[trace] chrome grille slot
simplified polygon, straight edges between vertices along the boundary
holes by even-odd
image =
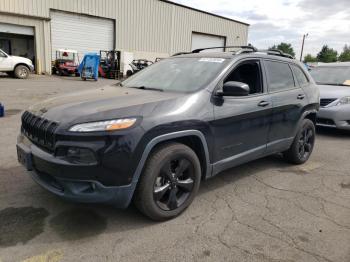
[[[27,136],[33,143],[51,150],[53,149],[55,142],[55,132],[57,128],[58,124],[57,123],[35,115],[27,111],[22,114],[22,130],[23,134]]]

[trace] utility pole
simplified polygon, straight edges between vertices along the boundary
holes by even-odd
[[[308,34],[304,34],[303,37],[302,46],[301,50],[300,61],[302,62],[303,53],[304,49],[305,40],[308,36],[310,34],[306,33]]]

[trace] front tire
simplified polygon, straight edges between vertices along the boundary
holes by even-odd
[[[308,119],[304,119],[302,123],[301,127],[296,136],[291,147],[287,151],[283,153],[284,158],[290,163],[299,165],[304,163],[308,160],[312,153],[314,147],[316,132],[314,123]]]
[[[146,164],[137,187],[135,194],[134,202],[137,208],[144,214],[153,220],[158,221],[164,221],[175,217],[182,213],[192,202],[198,191],[201,177],[201,167],[198,157],[192,149],[185,145],[177,143],[171,143],[160,146],[150,156]]]
[[[29,70],[26,66],[22,65],[19,65],[15,68],[14,73],[15,77],[21,79],[25,79],[29,77]]]

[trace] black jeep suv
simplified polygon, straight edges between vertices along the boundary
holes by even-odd
[[[23,114],[21,131],[17,146],[18,158],[35,181],[49,191],[66,199],[82,202],[98,202],[109,203],[125,209],[132,200],[144,214],[155,220],[164,220],[177,216],[191,204],[199,188],[200,181],[214,176],[224,170],[240,164],[272,154],[281,153],[290,163],[301,164],[308,160],[312,152],[315,140],[315,119],[319,104],[319,92],[312,79],[300,63],[279,51],[258,51],[251,46],[238,48],[233,52],[203,52],[199,50],[165,59],[141,71],[118,85],[64,95],[33,106]]]

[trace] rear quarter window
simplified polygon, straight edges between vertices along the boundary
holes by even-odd
[[[309,81],[305,74],[301,68],[295,65],[291,65],[294,72],[294,74],[300,86],[304,86],[308,84],[309,82]]]
[[[295,88],[295,83],[292,71],[290,67],[287,63],[278,62],[274,61],[265,61],[265,66],[267,73],[268,78],[267,79],[269,91],[270,92],[282,91],[283,90]]]

